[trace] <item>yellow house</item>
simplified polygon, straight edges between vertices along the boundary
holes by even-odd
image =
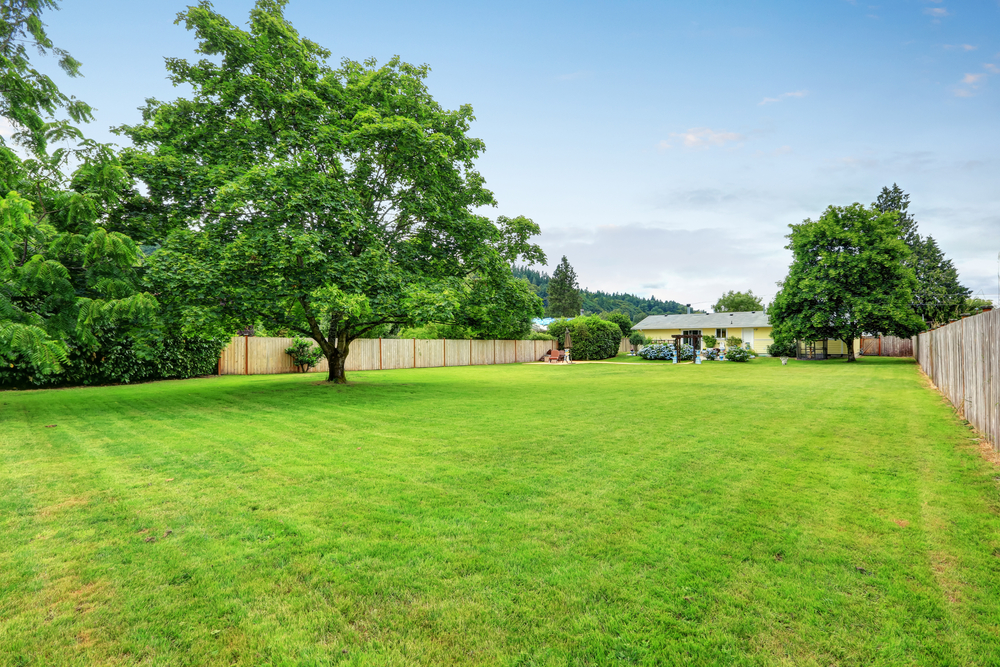
[[[661,342],[673,342],[673,335],[688,335],[715,336],[718,340],[717,347],[725,347],[725,338],[732,336],[740,338],[759,354],[766,355],[768,346],[773,343],[772,330],[768,317],[763,311],[742,312],[701,313],[649,316],[633,327],[654,341]],[[826,340],[824,353],[822,344],[813,348],[800,344],[800,352],[812,350],[816,356],[835,357],[847,356],[847,347],[840,340]],[[855,355],[860,350],[860,340],[855,340]]]

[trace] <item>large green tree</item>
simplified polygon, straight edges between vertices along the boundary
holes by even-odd
[[[911,198],[895,182],[892,187],[884,187],[873,206],[877,211],[895,214],[899,238],[908,246],[911,252],[905,263],[914,270],[917,282],[914,292],[914,307],[928,325],[945,322],[961,313],[966,299],[972,292],[960,283],[957,270],[951,260],[947,259],[932,236],[923,237],[918,233],[916,219],[908,210]]]
[[[473,211],[496,203],[473,164],[485,146],[467,133],[474,117],[470,106],[447,111],[431,97],[424,82],[429,70],[393,59],[386,64],[345,60],[336,69],[328,65],[329,51],[300,36],[283,15],[284,1],[260,0],[251,11],[248,31],[236,27],[204,2],[178,15],[178,21],[194,31],[203,60],[166,59],[172,82],[193,88],[193,97],[165,103],[150,99],[143,110],[143,124],[119,128],[135,145],[125,156],[129,168],[147,185],[152,201],[176,230],[151,259],[151,278],[175,299],[188,326],[204,330],[213,326],[230,331],[255,322],[312,337],[329,361],[331,382],[346,382],[344,366],[351,341],[389,325],[412,326],[431,321],[483,326],[510,315],[509,309],[525,307],[529,316],[538,312],[538,299],[526,282],[514,279],[509,267],[517,261],[544,262],[542,251],[529,241],[539,227],[524,217],[491,220]]]
[[[548,284],[548,315],[555,317],[574,317],[580,314],[582,302],[576,272],[570,264],[566,256],[562,256],[560,263],[556,267]]]
[[[763,311],[764,307],[760,298],[753,294],[752,289],[745,292],[741,292],[730,290],[719,298],[713,307],[714,312],[740,312]]]
[[[848,361],[854,361],[853,342],[864,333],[894,335],[908,337],[922,330],[924,325],[911,304],[916,283],[913,269],[905,265],[910,251],[899,237],[895,213],[885,213],[856,204],[844,207],[830,206],[819,219],[791,225],[788,248],[793,254],[792,264],[769,310],[775,340],[797,339],[810,341],[829,338],[842,340],[848,349]]]
[[[20,154],[0,138],[0,355],[7,368],[20,367],[30,377],[61,371],[71,352],[97,348],[96,329],[150,321],[156,308],[156,300],[141,288],[138,270],[143,257],[131,239],[102,225],[122,192],[129,191],[128,179],[109,147],[85,140],[71,122],[88,121],[92,115],[88,106],[61,93],[51,79],[32,69],[28,51],[55,52],[64,71],[77,76],[80,64],[54,45],[44,32],[40,13],[57,5],[47,0],[4,0],[0,6],[0,115],[13,122]],[[50,151],[48,147],[54,140],[66,140],[67,146]],[[63,111],[69,118],[57,117]]]

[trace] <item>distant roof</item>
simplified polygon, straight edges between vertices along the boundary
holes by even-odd
[[[531,323],[546,326],[555,320],[555,318],[548,317],[546,318],[533,318]]]
[[[631,328],[637,330],[720,328],[763,327],[770,326],[768,316],[762,311],[752,311],[748,312],[735,312],[665,315],[653,315],[647,317]]]

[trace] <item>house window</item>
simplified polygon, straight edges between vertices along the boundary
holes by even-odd
[[[683,330],[681,334],[686,337],[682,339],[682,343],[692,345],[697,349],[701,348],[701,338],[689,338],[686,336],[700,336],[703,330]]]
[[[720,329],[716,328],[716,338],[719,339],[725,340],[727,337],[727,329],[724,328]]]

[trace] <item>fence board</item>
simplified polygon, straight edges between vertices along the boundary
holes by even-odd
[[[1000,311],[994,310],[960,320],[931,331],[922,333],[912,339],[918,363],[934,384],[951,402],[962,416],[984,435],[994,448],[1000,450],[1000,350]]]
[[[501,364],[537,361],[553,345],[555,341],[519,341],[416,339],[355,339],[351,344],[344,368],[348,371],[456,366]],[[284,350],[293,343],[294,338],[237,336],[233,338],[220,355],[219,374],[271,374],[297,372],[290,358]],[[328,372],[328,362],[324,357],[311,372]]]

